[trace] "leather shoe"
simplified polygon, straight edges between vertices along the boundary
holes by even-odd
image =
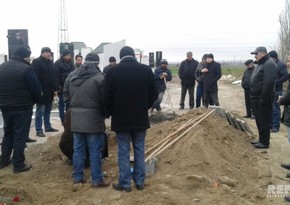
[[[288,202],[290,202],[290,196],[285,196],[285,200]]]
[[[144,185],[137,185],[136,183],[136,189],[139,190],[144,190]]]
[[[32,167],[32,165],[30,164],[23,164],[25,165],[21,168],[15,169],[14,167],[13,171],[14,173],[18,173],[27,171],[31,169]]]
[[[290,173],[286,174],[286,178],[290,178],[290,174],[288,174]]]
[[[180,106],[179,110],[183,110],[184,108],[184,106]]]
[[[242,117],[244,118],[251,118],[251,116],[247,115],[245,116]]]
[[[42,132],[37,132],[36,136],[37,135],[39,137],[45,137],[45,134]]]
[[[276,128],[274,128],[270,130],[270,132],[275,133],[279,132],[280,131]]]
[[[29,137],[28,138],[26,141],[27,142],[36,142],[36,140]]]
[[[54,128],[49,128],[51,129],[46,129],[45,132],[57,132],[60,131]]]
[[[110,182],[106,182],[104,179],[103,182],[98,184],[92,184],[92,187],[95,188],[104,188],[109,186],[110,184]]]
[[[260,141],[258,140],[256,141],[251,141],[251,144],[255,145],[256,144],[260,143]]]
[[[127,192],[131,192],[131,190],[132,192],[131,187],[125,188],[126,187],[121,187],[120,184],[113,184],[113,189],[115,189],[117,191],[123,191],[123,190]]]
[[[11,160],[7,161],[9,162],[3,162],[0,158],[0,169],[2,169],[9,165],[11,162]]]
[[[286,169],[290,170],[290,164],[282,163],[281,162],[281,167],[285,168]]]
[[[268,146],[267,146],[259,142],[260,143],[254,144],[254,146],[255,148],[260,149],[266,149],[270,147]]]

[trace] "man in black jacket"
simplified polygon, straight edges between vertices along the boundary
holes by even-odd
[[[42,117],[44,122],[45,132],[56,132],[59,130],[52,128],[50,121],[50,115],[52,108],[52,104],[55,90],[54,81],[53,68],[53,64],[51,60],[51,49],[48,47],[44,47],[41,49],[41,53],[40,57],[33,60],[32,65],[35,71],[37,77],[41,85],[42,91],[42,95],[39,101],[36,105],[35,123],[36,135],[40,137],[45,137],[45,134],[43,133],[42,124]]]
[[[60,58],[55,62],[53,66],[55,78],[55,82],[56,90],[58,94],[59,102],[58,101],[59,107],[58,106],[59,112],[59,116],[61,120],[62,124],[64,122],[65,112],[65,111],[69,107],[65,106],[63,95],[63,89],[64,83],[66,79],[69,76],[67,75],[73,71],[74,71],[74,66],[71,60],[72,56],[71,52],[69,50],[65,49],[64,49]]]
[[[30,63],[30,56],[31,52],[28,46],[18,46],[15,50],[11,60],[0,65],[0,107],[3,117],[5,126],[4,127],[4,135],[1,148],[2,153],[0,157],[0,169],[1,169],[9,165],[10,161],[10,157],[13,150],[13,155],[12,160],[14,173],[22,172],[28,170],[33,166],[30,164],[25,164],[25,158],[24,151],[30,128],[33,110],[33,105],[39,100],[41,93],[41,86]]]
[[[158,93],[151,68],[147,65],[141,64],[136,61],[134,51],[131,47],[125,46],[120,50],[120,63],[115,66],[114,69],[110,69],[105,76],[104,91],[104,100],[107,116],[112,116],[111,125],[111,129],[116,132],[118,147],[119,183],[113,185],[114,190],[130,192],[131,190],[131,180],[132,176],[138,190],[143,190],[145,177],[145,155],[144,151],[145,147],[145,142],[146,130],[150,127],[148,115],[148,111],[152,106],[158,95]],[[134,152],[134,162],[133,173],[130,172],[130,143],[132,140]]]
[[[256,62],[258,64],[253,73],[250,82],[250,91],[251,99],[257,127],[259,132],[259,140],[251,143],[257,148],[268,148],[270,143],[269,144],[270,138],[270,126],[272,121],[272,117],[273,103],[275,90],[275,82],[278,70],[276,63],[271,59],[267,53],[267,49],[264,47],[257,47],[255,51],[251,52],[251,54],[255,54]]]
[[[215,106],[219,106],[218,91],[218,81],[221,77],[221,66],[218,62],[214,61],[214,55],[210,53],[210,54],[207,55],[207,61],[206,59],[207,64],[207,68],[203,68],[201,71],[203,74],[203,88],[204,96],[203,94],[204,100],[204,105],[207,109],[211,100]]]
[[[253,60],[249,59],[244,63],[246,67],[246,68],[243,74],[242,81],[241,85],[244,90],[245,103],[246,107],[246,116],[242,117],[245,118],[253,118],[254,120],[253,110],[252,110],[250,94],[250,80],[253,72],[255,68]]]
[[[283,84],[285,82],[289,79],[288,78],[287,66],[279,60],[278,55],[279,54],[275,51],[273,50],[269,52],[269,55],[274,61],[277,65],[278,69],[278,72],[275,84],[275,94],[273,104],[273,111],[271,129],[272,127],[271,132],[275,133],[278,132],[279,132],[281,120],[281,112],[280,107],[278,103],[278,97],[281,96],[282,96]]]
[[[192,109],[194,108],[194,97],[195,77],[195,72],[198,65],[198,62],[192,58],[192,52],[187,52],[187,59],[186,59],[180,63],[182,64],[180,65],[178,75],[179,73],[179,77],[181,80],[181,94],[180,105],[180,109],[184,109],[184,103],[186,95],[187,90],[188,91],[189,97],[189,108]]]

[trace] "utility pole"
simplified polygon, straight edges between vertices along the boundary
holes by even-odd
[[[68,27],[67,20],[66,9],[66,5],[65,0],[59,0],[59,13],[58,30],[58,34],[57,51],[57,56],[59,59],[60,53],[60,43],[69,43],[69,38]]]

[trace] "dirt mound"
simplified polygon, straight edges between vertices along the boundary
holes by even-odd
[[[19,193],[22,204],[106,204],[232,204],[264,204],[265,187],[260,187],[255,180],[259,174],[255,164],[259,155],[249,143],[249,138],[246,134],[231,127],[226,120],[213,113],[198,125],[189,130],[187,134],[173,145],[158,156],[157,173],[147,177],[144,191],[136,191],[135,187],[131,193],[124,193],[115,191],[110,188],[102,189],[91,189],[89,183],[76,189],[72,184],[72,167],[67,162],[57,146],[61,136],[50,137],[46,143],[30,146],[26,153],[27,158],[33,165],[33,169],[27,173],[13,174],[11,165],[0,171],[0,192],[2,197],[12,197]],[[195,109],[171,121],[167,121],[153,126],[148,131],[146,142],[146,149],[148,149],[170,134],[174,132],[190,119],[196,118],[208,111],[204,109]],[[118,176],[117,157],[117,152],[114,133],[109,132],[109,156],[104,162],[104,170],[109,181],[116,181]],[[89,180],[90,170],[86,168],[86,176]]]

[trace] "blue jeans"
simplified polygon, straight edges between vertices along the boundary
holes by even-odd
[[[203,84],[199,83],[198,84],[196,91],[196,108],[200,107],[201,105],[201,100],[203,105]]]
[[[2,163],[7,164],[9,161],[13,149],[13,156],[12,158],[14,169],[19,169],[23,168],[25,159],[24,151],[30,128],[32,115],[32,107],[25,110],[9,110],[1,109],[4,121],[4,135],[1,148],[2,153],[1,158]]]
[[[134,152],[134,160],[133,175],[133,179],[136,185],[144,185],[145,175],[146,175],[145,170],[145,153],[144,153],[146,130],[133,130],[135,131],[121,132],[116,133],[118,145],[118,155],[119,177],[119,183],[121,187],[128,188],[131,186],[131,182],[132,176],[130,166],[130,141],[132,140]]]
[[[162,91],[159,90],[158,93],[159,91],[158,97],[155,101],[152,107],[153,108],[155,108],[157,110],[161,110],[161,106],[160,105],[163,99],[163,98],[165,91],[166,90]]]
[[[59,103],[58,101],[59,116],[61,120],[62,124],[64,122],[65,114],[65,106],[63,93],[58,93]]]
[[[45,130],[47,130],[52,128],[51,126],[50,119],[50,115],[52,108],[52,102],[48,102],[50,103],[42,104],[36,104],[35,124],[36,132],[43,132],[42,125],[42,118],[43,118]]]
[[[102,152],[104,148],[104,138],[105,140],[104,132],[96,133],[85,133],[73,132],[74,145],[73,162],[73,174],[74,182],[79,183],[77,182],[81,182],[84,178],[84,163],[86,156],[86,146],[88,146],[90,155],[90,164],[91,172],[92,184],[97,185],[103,182],[102,163],[101,158],[102,160]]]
[[[272,118],[273,116],[272,125],[271,127],[276,129],[278,130],[280,129],[281,117],[281,112],[280,107],[277,101],[280,94],[281,95],[282,95],[282,91],[276,91],[275,94],[273,105],[273,113]]]

